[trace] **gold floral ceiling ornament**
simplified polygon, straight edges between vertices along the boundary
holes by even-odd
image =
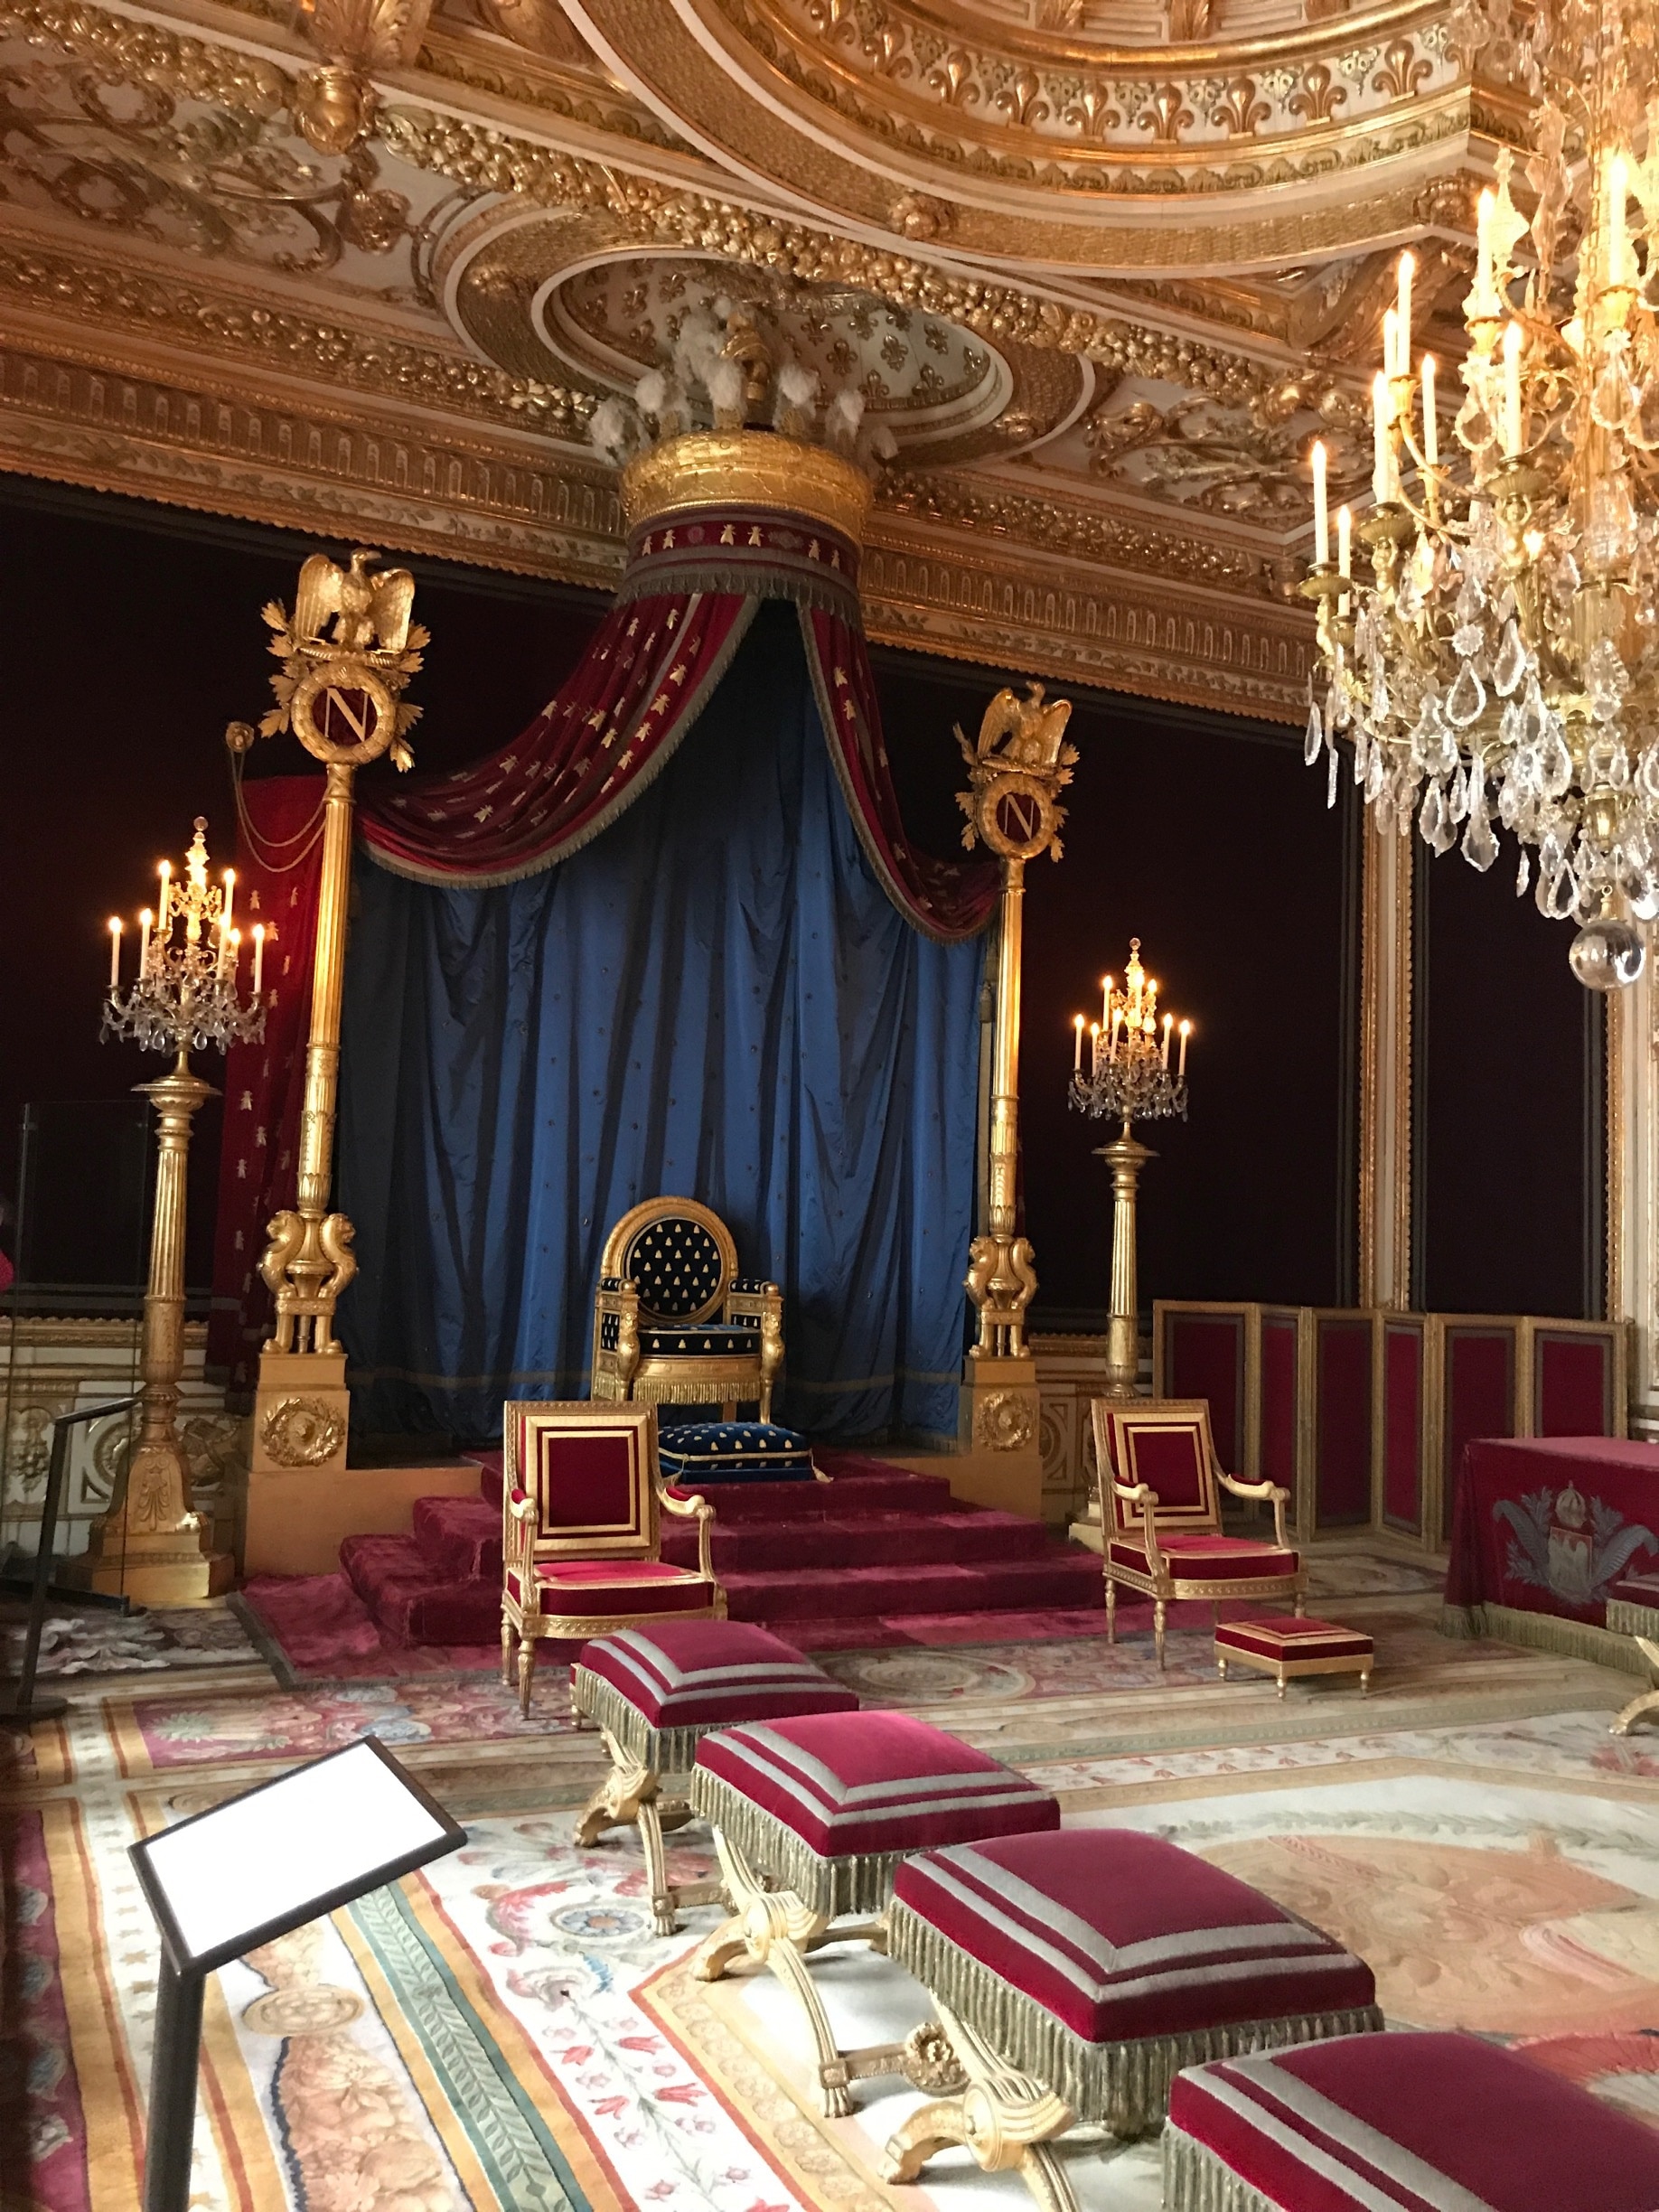
[[[296,85],[293,106],[294,119],[304,138],[321,155],[343,155],[367,136],[372,129],[379,102],[370,80],[372,73],[415,61],[434,0],[299,0],[300,17],[310,41],[323,58],[323,66],[307,73]]]
[[[1536,902],[1545,915],[1579,922],[1570,961],[1581,982],[1602,990],[1635,981],[1645,961],[1645,925],[1659,915],[1659,67],[1654,12],[1645,0],[1541,0],[1520,25],[1504,0],[1489,0],[1469,30],[1535,100],[1535,152],[1524,164],[1531,214],[1515,205],[1508,154],[1479,203],[1476,271],[1463,308],[1468,333],[1463,399],[1444,445],[1439,374],[1432,355],[1411,364],[1412,256],[1402,256],[1373,390],[1373,507],[1352,531],[1371,552],[1371,580],[1354,575],[1348,510],[1342,510],[1332,565],[1320,448],[1316,448],[1316,562],[1306,588],[1318,602],[1322,694],[1308,714],[1308,759],[1326,750],[1334,800],[1339,735],[1353,734],[1354,774],[1380,826],[1418,830],[1438,854],[1457,842],[1472,867],[1491,867],[1504,828],[1522,845],[1518,895],[1537,853]]]

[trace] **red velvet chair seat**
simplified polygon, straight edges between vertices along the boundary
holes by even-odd
[[[680,1773],[690,1762],[698,1740],[708,1730],[745,1722],[811,1713],[855,1711],[858,1698],[781,1638],[755,1624],[697,1619],[630,1629],[588,1642],[577,1654],[572,1691],[580,1708],[612,1732],[627,1750],[652,1768]]]
[[[707,1612],[710,1586],[698,1572],[658,1561],[621,1559],[607,1561],[536,1561],[535,1575],[549,1610],[561,1615],[606,1616],[614,1613]],[[516,1602],[520,1598],[520,1578],[510,1569],[504,1575],[505,1589]]]
[[[1524,2057],[1470,2036],[1436,2032],[1338,2039],[1302,2048],[1203,2065],[1181,2075],[1172,2087],[1165,2141],[1165,2205],[1168,2212],[1195,2212],[1223,2203],[1242,2212],[1374,2212],[1381,2204],[1407,2212],[1648,2212],[1659,2204],[1659,2132]]]
[[[894,1867],[904,1853],[930,1846],[1059,1826],[1056,1800],[1011,1769],[939,1728],[893,1711],[818,1714],[723,1730],[703,1738],[692,1773],[691,1803],[761,1866],[823,1913],[880,1909],[886,1902]]]
[[[1270,1544],[1216,1534],[1166,1534],[1159,1530],[1158,1546],[1176,1579],[1211,1581],[1224,1579],[1283,1579],[1295,1575],[1298,1563],[1298,1553]],[[1108,1552],[1110,1562],[1146,1576],[1150,1572],[1145,1542],[1120,1537],[1110,1542]]]
[[[1268,1659],[1298,1663],[1350,1658],[1356,1666],[1373,1654],[1373,1639],[1361,1631],[1324,1621],[1286,1615],[1220,1623],[1214,1631],[1216,1646]]]

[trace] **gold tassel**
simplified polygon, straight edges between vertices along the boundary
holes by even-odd
[[[1145,2133],[1164,2121],[1171,2080],[1185,2067],[1214,2059],[1382,2029],[1382,2015],[1375,2006],[1223,2025],[1174,2035],[1098,2044],[1083,2039],[1037,2001],[1014,1989],[1005,1979],[952,1942],[902,1901],[895,1901],[888,1920],[888,1954],[985,2039],[1010,2067],[1054,2090],[1084,2121],[1126,2137]]]
[[[829,1917],[880,1913],[889,1902],[895,1870],[908,1852],[899,1851],[826,1858],[820,1855],[780,1819],[757,1805],[736,1786],[701,1767],[691,1768],[689,1795],[693,1808],[726,1836],[755,1870],[800,1897],[813,1911]]]
[[[1613,1622],[1614,1605],[1608,1604],[1608,1627],[1505,1607],[1488,1601],[1468,1608],[1444,1607],[1440,1626],[1442,1634],[1487,1637],[1614,1668],[1646,1680],[1648,1666],[1629,1636],[1647,1631],[1616,1631]],[[1467,1629],[1448,1626],[1448,1615],[1466,1613],[1470,1625]],[[1647,1609],[1619,1605],[1617,1610],[1625,1614],[1642,1614]],[[1648,1616],[1659,1624],[1659,1615]]]
[[[599,1727],[609,1731],[624,1751],[661,1776],[684,1776],[692,1770],[699,1740],[721,1723],[657,1729],[651,1728],[642,1712],[607,1680],[577,1664],[572,1669],[572,1694],[575,1704]]]

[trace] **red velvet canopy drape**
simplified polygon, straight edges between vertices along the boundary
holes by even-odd
[[[602,832],[667,763],[728,665],[762,597],[789,597],[801,608],[802,642],[843,792],[868,858],[892,900],[916,927],[939,941],[959,941],[985,927],[999,885],[995,867],[943,862],[916,852],[904,838],[858,612],[856,547],[835,532],[776,512],[738,507],[702,510],[694,520],[655,525],[638,535],[618,600],[576,670],[530,728],[473,767],[363,799],[360,833],[372,858],[395,872],[432,883],[481,887],[507,883],[552,866]]]

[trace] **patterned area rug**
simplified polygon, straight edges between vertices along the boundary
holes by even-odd
[[[882,2143],[918,2100],[892,2078],[861,2085],[850,2120],[821,2120],[808,2092],[798,2022],[769,1974],[698,1985],[685,1963],[718,1908],[694,1910],[677,1937],[653,1934],[637,1841],[626,1832],[576,1851],[567,1809],[597,1776],[595,1739],[570,1732],[550,1679],[529,1723],[488,1677],[455,1676],[303,1690],[155,1687],[81,1695],[66,1721],[42,1729],[3,1794],[12,2001],[0,2031],[0,2151],[6,2198],[52,2212],[127,2212],[136,2202],[155,1979],[155,1939],[127,1854],[135,1838],[372,1728],[469,1826],[463,1851],[230,1967],[210,1987],[192,2201],[196,2212],[1030,2212],[1023,2184],[942,2160],[919,2191],[891,2191],[877,2177]],[[1161,1684],[1141,1644],[1045,1643],[837,1654],[831,1664],[874,1701],[906,1704],[1012,1757],[1060,1795],[1067,1823],[1128,1824],[1164,1834],[1245,1875],[1367,1955],[1393,2023],[1462,2027],[1512,2043],[1659,2126],[1659,1732],[1618,1740],[1606,1728],[1629,1682],[1583,1664],[1434,1637],[1431,1597],[1353,1599],[1394,1656],[1367,1705],[1350,1688],[1294,1691],[1282,1706],[1265,1682],[1215,1682],[1203,1635],[1182,1631]],[[820,1965],[830,2011],[847,2041],[885,2040],[926,2015],[923,1993],[888,1963],[852,1952]],[[1088,2139],[1066,2152],[1084,2212],[1157,2212],[1156,2151]],[[707,1833],[693,1827],[669,1840],[675,1871],[688,1881],[709,1870]]]
[[[43,1625],[37,1671],[40,1679],[262,1664],[263,1657],[237,1612],[218,1607],[142,1610],[125,1615],[101,1608],[82,1613],[49,1614]],[[14,1678],[22,1664],[26,1629],[9,1619],[0,1630],[0,1673]]]

